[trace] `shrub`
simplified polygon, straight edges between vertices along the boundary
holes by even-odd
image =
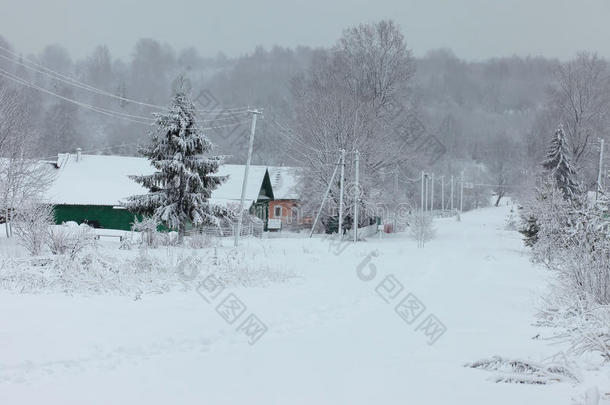
[[[35,204],[21,208],[17,211],[13,219],[13,226],[19,242],[31,255],[37,255],[41,254],[43,248],[48,235],[48,231],[54,222],[53,206],[46,204]]]
[[[149,247],[157,247],[161,245],[161,235],[158,229],[160,223],[158,219],[154,217],[143,217],[139,221],[137,218],[135,219],[132,227],[132,231],[140,232],[141,238],[141,243]]]
[[[435,234],[435,231],[433,227],[433,220],[432,216],[428,214],[417,213],[411,216],[410,225],[410,233],[413,238],[418,241],[418,246],[423,247],[426,242],[434,238]]]
[[[179,233],[174,231],[164,232],[159,231],[160,221],[155,217],[143,217],[141,220],[135,219],[132,227],[132,231],[139,232],[141,238],[140,243],[145,246],[155,248],[162,246],[176,246],[180,245]]]
[[[523,234],[524,240],[524,244],[528,247],[533,247],[536,243],[538,239],[538,235],[539,228],[536,217],[531,214],[522,218],[522,225],[519,229],[519,233]]]
[[[219,246],[219,242],[218,239],[205,233],[199,233],[194,235],[187,237],[187,244],[189,248],[194,249],[203,249],[215,247]]]
[[[513,208],[512,206],[508,216],[506,217],[505,222],[505,229],[510,230],[512,231],[517,230],[518,225],[518,221],[517,217],[515,214],[514,206]]]
[[[49,227],[48,232],[48,238],[47,243],[52,253],[61,255],[65,254],[69,255],[72,260],[76,255],[87,248],[95,245],[95,234],[92,227],[85,224],[78,225],[74,222],[68,222],[61,225]]]

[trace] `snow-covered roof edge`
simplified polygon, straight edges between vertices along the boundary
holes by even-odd
[[[268,169],[273,189],[275,200],[296,200],[300,198],[299,191],[297,188],[299,183],[299,177],[302,176],[302,168],[285,166],[269,166]]]
[[[55,180],[45,195],[45,200],[52,204],[75,205],[102,205],[117,206],[129,196],[148,193],[147,190],[128,177],[132,175],[145,175],[153,173],[154,169],[146,158],[105,155],[81,155],[77,162],[76,154],[59,154],[56,169],[49,165],[49,170],[55,171]],[[226,205],[240,200],[245,165],[222,165],[216,175],[223,176],[229,176],[228,180],[212,193],[210,202],[219,205]],[[257,200],[268,167],[252,165],[249,172],[245,198],[246,208]]]

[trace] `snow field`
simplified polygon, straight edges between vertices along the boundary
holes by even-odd
[[[583,384],[563,383],[536,385],[494,383],[495,373],[463,367],[467,363],[496,355],[542,362],[561,351],[562,347],[533,337],[545,331],[533,326],[539,297],[545,290],[550,274],[532,265],[517,233],[503,229],[508,207],[483,209],[462,215],[461,223],[449,218],[435,221],[438,236],[421,248],[404,234],[348,245],[339,255],[326,238],[246,239],[236,257],[252,269],[268,268],[287,276],[241,286],[233,273],[224,280],[233,280],[216,300],[232,292],[247,308],[241,318],[229,325],[216,310],[219,301],[206,302],[191,285],[172,278],[164,294],[146,293],[139,296],[79,292],[69,295],[54,291],[35,294],[0,293],[1,320],[0,337],[0,403],[91,403],[330,404],[411,403],[434,404],[572,404],[584,400],[584,390],[598,384],[603,401],[609,402],[610,376],[608,369],[582,371]],[[425,312],[410,325],[396,314],[395,305],[410,292],[425,305]],[[235,330],[246,315],[255,314],[268,329],[253,346],[248,343],[248,336]],[[432,345],[417,324],[431,313],[446,326],[446,332]],[[135,255],[135,251],[119,251],[113,242],[103,242],[101,249],[115,255]],[[363,270],[375,268],[375,278],[365,282],[356,271],[370,257]],[[375,289],[394,295],[397,284],[404,287],[388,304]],[[394,290],[378,286],[390,275],[394,275]],[[232,249],[228,240],[218,251],[228,258]]]

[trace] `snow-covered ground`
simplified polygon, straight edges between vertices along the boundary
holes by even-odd
[[[467,363],[496,355],[543,363],[563,349],[535,336],[547,333],[534,325],[536,308],[551,275],[530,263],[517,233],[503,229],[508,207],[480,209],[463,215],[461,223],[451,219],[436,220],[437,237],[420,250],[405,234],[339,246],[324,239],[280,238],[246,241],[243,256],[292,276],[287,281],[245,288],[227,288],[214,299],[215,291],[175,288],[166,294],[134,296],[0,293],[0,404],[29,403],[62,404],[165,404],[169,403],[244,404],[582,404],[584,390],[598,384],[603,403],[610,403],[610,370],[581,372],[582,383],[565,382],[542,385],[496,383],[494,372],[463,367]],[[215,309],[232,293],[247,307],[234,324],[228,324]],[[411,292],[426,309],[409,325],[394,309]],[[250,344],[240,325],[252,313],[268,328],[255,344]],[[446,327],[446,333],[420,326],[431,314]]]

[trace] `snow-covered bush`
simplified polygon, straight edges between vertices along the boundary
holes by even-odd
[[[149,247],[157,247],[161,245],[161,234],[158,230],[160,223],[156,217],[152,216],[143,216],[141,219],[135,218],[132,226],[132,230],[140,233],[141,239],[141,243]]]
[[[128,257],[104,254],[96,250],[87,250],[74,257],[67,255],[56,255],[48,257],[43,260],[25,260],[6,259],[6,270],[0,274],[0,288],[10,290],[29,293],[38,291],[72,293],[99,293],[140,294],[144,292],[163,292],[169,289],[169,279],[173,277],[173,269],[165,263],[162,259],[144,254]]]
[[[180,239],[178,232],[172,231],[169,232],[161,233],[161,242],[162,246],[170,246],[174,247],[179,246],[181,242]]]
[[[547,176],[541,187],[536,190],[535,196],[526,203],[523,211],[524,225],[521,231],[526,237],[526,244],[532,247],[532,258],[556,273],[556,283],[539,315],[542,324],[563,329],[562,338],[568,340],[572,353],[581,354],[591,351],[599,351],[606,360],[610,359],[610,262],[610,201],[602,194],[598,201],[592,203],[578,185],[576,173],[572,167],[564,133],[560,126],[556,133],[543,166]]]
[[[297,276],[295,274],[279,266],[272,265],[266,260],[255,252],[250,255],[243,251],[232,249],[217,257],[217,265],[213,267],[209,270],[227,286],[240,286],[244,287],[261,286],[276,282],[285,282]],[[261,250],[265,250],[263,245]]]
[[[561,191],[552,180],[543,184],[541,188],[537,191],[535,198],[529,202],[527,207],[523,215],[526,220],[525,227],[534,226],[536,233],[525,239],[526,244],[532,247],[533,256],[534,262],[542,263],[550,268],[561,263],[563,260],[558,249],[567,247],[568,230],[571,226],[574,214],[574,205],[569,201],[565,200]],[[531,218],[533,218],[534,224],[529,223]]]
[[[181,248],[153,249],[143,247],[132,251],[112,252],[102,249],[87,249],[72,258],[68,255],[52,255],[26,259],[0,256],[0,289],[23,293],[44,292],[111,294],[130,295],[140,297],[145,294],[153,294],[164,293],[174,288],[194,289],[212,273],[228,287],[235,286],[263,286],[279,282],[285,282],[298,276],[283,266],[271,263],[255,250],[244,251],[215,249],[199,250],[189,250]]]
[[[594,301],[599,304],[610,305],[610,219],[596,207],[584,207],[579,210],[572,222],[572,226],[565,231],[569,236],[561,255],[564,263],[557,266],[558,270],[571,281],[578,294]]]
[[[219,246],[219,242],[218,239],[212,236],[205,233],[198,233],[187,237],[187,244],[189,248],[194,249],[203,249],[215,247]]]
[[[143,217],[139,220],[135,219],[131,230],[140,234],[140,245],[148,247],[155,248],[162,246],[177,246],[181,243],[179,235],[177,232],[173,231],[166,232],[158,230],[160,226],[160,221],[155,216],[151,217]],[[124,248],[127,249],[129,248],[126,243]]]
[[[562,328],[561,338],[568,341],[571,352],[578,355],[592,351],[599,352],[606,360],[610,360],[610,220],[608,215],[610,203],[603,195],[597,203],[590,202],[585,196],[575,196],[566,200],[563,189],[547,185],[539,194],[536,203],[529,207],[539,228],[536,234],[537,242],[532,246],[533,260],[542,263],[557,274],[556,282],[539,315],[542,325]]]
[[[13,217],[13,228],[18,238],[19,244],[23,246],[31,255],[39,255],[41,253],[49,234],[49,228],[54,224],[54,217],[53,206],[45,204],[34,204],[20,208]]]
[[[518,220],[517,216],[515,212],[514,206],[512,206],[510,211],[508,215],[505,220],[505,228],[506,230],[510,230],[512,231],[517,230],[518,224]]]
[[[78,225],[74,222],[68,222],[63,224],[49,227],[47,243],[49,248],[54,255],[68,255],[72,260],[78,254],[87,248],[95,246],[95,234],[92,227],[85,224]]]
[[[125,237],[121,239],[119,249],[122,250],[132,250],[134,247],[134,242],[132,238],[129,238]]]
[[[498,372],[493,379],[495,382],[542,385],[557,382],[578,382],[579,380],[576,375],[567,365],[554,363],[544,364],[540,364],[525,360],[511,359],[507,359],[499,356],[495,356],[487,359],[482,359],[474,362],[465,364],[466,367]]]
[[[581,355],[587,352],[599,352],[605,361],[610,361],[610,305],[599,305],[589,298],[576,295],[573,286],[561,281],[552,285],[550,293],[543,299],[543,303],[537,315],[539,326],[560,328],[560,332],[556,334],[555,338],[568,344],[568,352],[577,355]]]
[[[559,279],[567,288],[563,290],[579,299],[589,300],[602,305],[610,304],[610,219],[607,214],[608,203],[602,200],[597,204],[592,204],[584,198],[566,202],[559,188],[547,186],[539,195],[538,200],[530,209],[537,220],[538,230],[535,243],[532,248],[532,257],[535,262],[541,263],[550,269],[558,273]]]
[[[418,246],[423,247],[426,242],[434,238],[435,234],[435,230],[433,226],[433,220],[432,215],[419,213],[417,213],[411,216],[410,225],[410,233],[413,238],[418,241]]]
[[[581,355],[587,352],[598,352],[606,362],[610,362],[610,306],[600,306],[592,309],[576,319],[571,325],[570,333],[571,339],[570,351],[578,355]]]

